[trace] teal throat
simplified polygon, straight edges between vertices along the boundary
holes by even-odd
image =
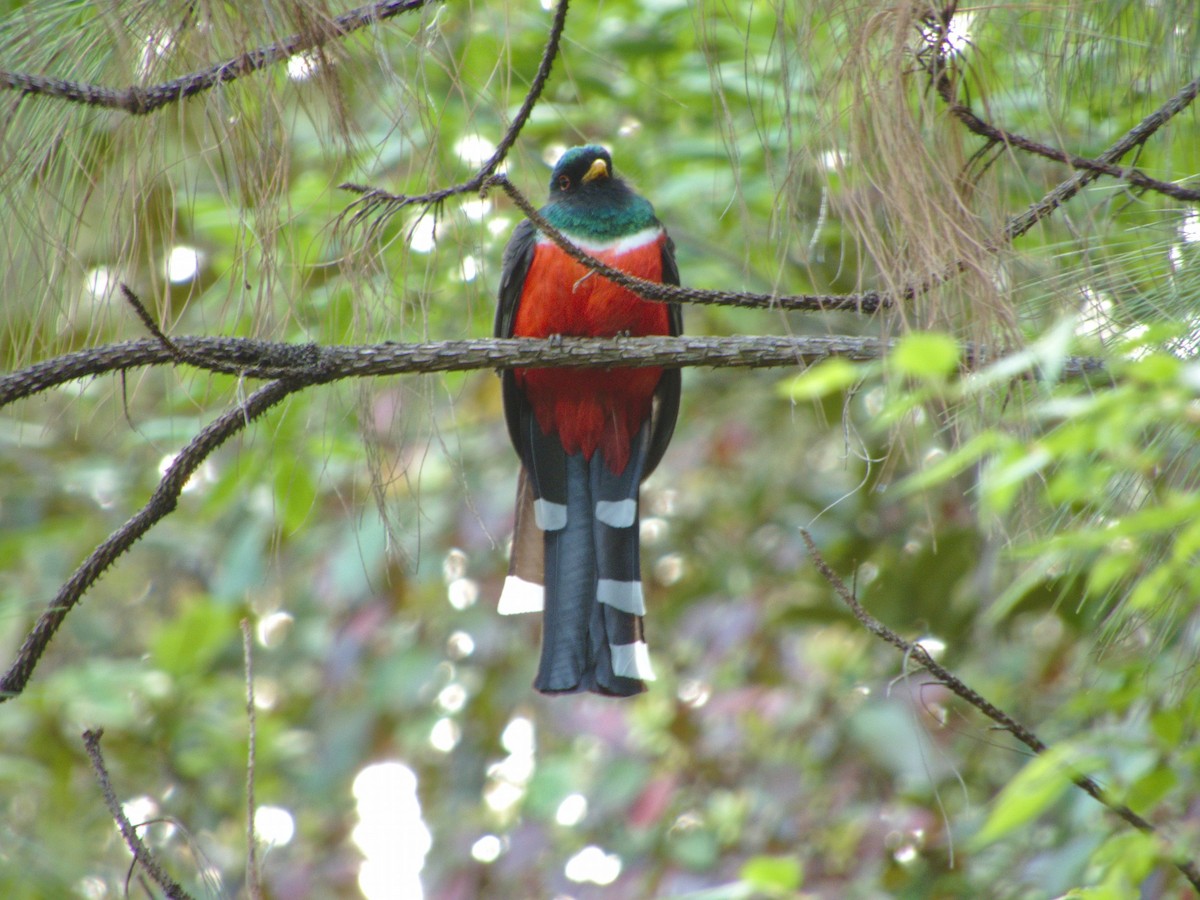
[[[549,223],[564,233],[598,241],[616,239],[630,235],[654,226],[657,222],[652,205],[645,199],[629,191],[625,196],[607,197],[603,200],[618,202],[588,203],[573,202],[568,199],[560,199],[547,204],[541,211]]]

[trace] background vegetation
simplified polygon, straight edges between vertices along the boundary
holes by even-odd
[[[162,864],[198,897],[246,892],[245,710],[241,618],[254,628],[262,882],[270,897],[482,896],[911,897],[1187,896],[1176,861],[1200,858],[1198,519],[1197,217],[1192,203],[1116,178],[1098,180],[1009,246],[998,239],[1007,221],[1073,174],[1070,166],[972,136],[939,96],[923,63],[934,7],[921,3],[606,0],[573,5],[550,82],[502,169],[535,201],[561,148],[601,140],[669,225],[687,286],[790,294],[902,288],[953,268],[959,274],[872,317],[689,306],[689,333],[899,336],[899,349],[884,360],[793,369],[686,369],[680,431],[644,494],[643,553],[658,683],[632,702],[534,694],[538,620],[495,615],[517,474],[490,372],[339,381],[295,394],[209,458],[170,515],[106,573],[56,637],[25,692],[0,706],[0,893],[7,897],[120,896],[130,857],[104,805],[79,735],[100,726],[115,788]],[[170,336],[198,334],[337,344],[481,337],[489,332],[501,250],[520,214],[499,190],[351,227],[345,180],[412,194],[463,181],[491,154],[527,93],[552,22],[547,3],[432,3],[143,117],[12,91],[0,95],[3,368],[10,371],[80,348],[147,336],[116,285],[127,282]],[[73,382],[0,410],[0,658],[12,660],[30,625],[81,560],[144,503],[179,448],[256,385],[179,364]],[[1094,158],[1194,78],[1199,37],[1193,4],[1176,0],[964,5],[951,22],[956,97],[990,121],[1073,154]],[[1,3],[0,69],[118,87],[162,83],[313,27],[344,4],[45,0]],[[1038,758],[854,621],[810,562],[802,527],[869,608],[1054,747]],[[1120,163],[1180,184],[1200,171],[1200,124],[1189,108]],[[1157,827],[1151,835],[1131,828],[1069,782],[1084,773]],[[1104,371],[1058,379],[1076,355],[1102,358]],[[966,366],[965,341],[991,349],[990,362]]]

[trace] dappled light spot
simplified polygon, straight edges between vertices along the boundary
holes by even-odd
[[[168,279],[172,284],[182,284],[194,280],[199,273],[203,260],[203,254],[198,249],[184,245],[173,246],[166,257],[165,272]]]
[[[609,854],[596,845],[588,845],[569,859],[564,868],[564,873],[569,880],[579,883],[591,883],[603,886],[613,883],[619,877],[622,867],[621,858],[615,854]]]
[[[278,610],[262,617],[257,621],[256,632],[257,640],[262,647],[270,649],[279,646],[287,637],[290,633],[294,624],[294,617],[286,611]]]
[[[493,834],[487,834],[477,839],[473,844],[471,850],[472,857],[479,862],[487,864],[496,861],[503,851],[503,843],[499,837]]]
[[[422,254],[429,254],[436,245],[436,219],[431,215],[423,214],[414,222],[409,231],[408,242],[410,249],[414,252]]]
[[[476,222],[483,221],[487,214],[493,207],[492,201],[486,198],[474,198],[464,200],[459,207],[468,220]]]
[[[712,694],[712,686],[698,679],[690,678],[681,681],[677,693],[680,702],[692,708],[699,708],[707,704]]]
[[[461,739],[461,728],[457,722],[447,717],[443,717],[436,721],[430,732],[429,743],[436,750],[442,753],[449,753],[457,746]]]
[[[669,524],[666,519],[658,516],[651,516],[641,520],[639,528],[640,539],[643,545],[650,545],[660,543],[666,538],[669,530]]]
[[[555,819],[557,823],[566,827],[572,827],[579,824],[587,814],[588,808],[587,798],[581,793],[572,793],[563,799],[556,810]]]
[[[459,139],[454,146],[454,151],[457,156],[466,163],[473,166],[483,165],[495,152],[496,146],[493,142],[479,134],[468,134]]]
[[[475,652],[475,642],[471,635],[464,631],[454,631],[447,640],[447,653],[452,659],[459,660],[467,657]]]
[[[452,713],[460,711],[466,705],[468,694],[462,683],[452,682],[444,687],[439,693],[437,699],[438,705],[447,712]]]
[[[447,599],[451,606],[458,610],[464,610],[472,606],[477,602],[479,594],[478,584],[473,579],[465,578],[457,578],[447,586]]]
[[[211,485],[217,481],[217,470],[215,464],[209,459],[205,459],[195,470],[183,485],[181,491],[185,494],[194,492]],[[176,459],[178,454],[168,454],[161,458],[158,465],[158,471],[159,477],[164,476]]]
[[[468,558],[465,552],[458,548],[451,548],[443,558],[442,567],[443,578],[448,583],[456,579],[461,578],[466,574]]]
[[[108,300],[116,289],[119,280],[114,270],[107,266],[98,266],[91,269],[86,273],[84,281],[85,289],[89,298],[96,302],[100,302]]]
[[[934,636],[928,635],[919,639],[916,643],[926,651],[932,659],[940,659],[944,654],[946,649],[946,645],[944,641]]]
[[[682,579],[686,571],[685,561],[683,555],[675,553],[663,556],[656,561],[654,567],[655,579],[664,586],[672,586]]]
[[[491,809],[499,813],[506,813],[513,810],[525,795],[526,787],[535,770],[535,735],[532,721],[524,716],[518,716],[509,721],[501,736],[501,745],[509,753],[506,758],[490,766],[488,770],[488,782],[484,789],[484,801]]]
[[[417,776],[407,765],[394,761],[370,764],[359,772],[352,785],[358,819],[351,836],[364,858],[359,871],[359,887],[366,900],[385,900],[389,898],[418,900],[424,896],[420,873],[432,844],[432,835],[423,820],[417,792]]]
[[[295,833],[295,823],[294,818],[288,809],[276,806],[265,805],[257,808],[254,817],[254,826],[257,839],[262,843],[271,846],[285,846],[291,842]]]
[[[289,57],[286,66],[288,78],[293,81],[303,81],[307,80],[316,74],[320,66],[320,57],[314,52],[302,52]]]

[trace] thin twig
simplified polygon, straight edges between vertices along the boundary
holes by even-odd
[[[185,358],[182,352],[162,331],[140,299],[123,281],[119,286],[123,297],[132,307],[145,327],[151,334],[156,339],[162,344],[177,362],[183,362]]]
[[[83,735],[85,748],[97,777],[105,802],[135,860],[162,890],[173,900],[191,900],[190,895],[162,868],[141,839],[127,817],[113,789],[100,747],[103,729],[86,730]]]
[[[816,568],[859,622],[870,632],[903,652],[906,658],[914,660],[944,686],[1006,730],[1037,755],[1050,748],[1029,729],[1006,712],[993,704],[936,661],[919,642],[909,642],[870,614],[821,555],[810,533],[804,528],[800,532]],[[1126,806],[1111,799],[1095,780],[1085,775],[1071,775],[1073,783],[1133,827],[1150,834],[1158,833],[1155,826]],[[1200,871],[1192,861],[1175,859],[1174,864],[1200,893]]]
[[[256,728],[256,712],[255,708],[252,631],[248,619],[243,618],[240,624],[243,640],[244,669],[246,693],[246,709],[248,726],[247,775],[246,787],[247,807],[247,861],[246,868],[247,888],[252,900],[262,900],[263,896],[257,860],[257,842],[255,820],[256,809],[255,790]]]
[[[410,205],[436,205],[453,196],[478,192],[507,156],[541,96],[558,54],[565,26],[569,0],[559,0],[538,69],[520,108],[493,153],[471,178],[459,184],[417,195],[398,195],[351,183],[342,183],[341,188],[360,194],[360,198],[339,215],[337,227],[355,227],[369,220],[371,232],[378,230],[393,216]]]
[[[309,32],[295,34],[281,41],[253,49],[202,71],[148,87],[133,86],[121,89],[24,73],[0,71],[0,87],[96,107],[120,110],[135,116],[146,115],[166,105],[177,102],[284,61],[298,54],[324,46],[329,41],[403,13],[419,9],[437,0],[383,0],[348,11]]]
[[[140,510],[98,546],[62,586],[25,639],[13,663],[0,681],[0,703],[12,698],[22,692],[41,657],[66,616],[101,575],[142,536],[159,521],[175,509],[180,495],[189,478],[209,455],[227,440],[288,395],[312,383],[304,380],[278,380],[261,387],[240,405],[226,412],[203,429],[178,455],[167,469],[152,496]]]

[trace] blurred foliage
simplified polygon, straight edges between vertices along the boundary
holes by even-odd
[[[22,697],[0,705],[0,895],[120,897],[129,861],[84,756],[81,731],[102,726],[114,783],[167,868],[200,897],[244,894],[246,732],[240,618],[255,626],[259,803],[291,822],[263,857],[265,886],[274,897],[352,896],[361,870],[368,896],[412,896],[416,867],[427,896],[1005,898],[1179,896],[1186,885],[1169,860],[1200,848],[1198,521],[1197,214],[1174,201],[1101,181],[999,255],[981,249],[1005,221],[1069,175],[1064,166],[1006,151],[972,161],[980,143],[947,117],[915,66],[920,5],[609,0],[572,6],[562,57],[506,171],[535,198],[563,146],[603,140],[672,230],[687,285],[801,293],[905,283],[962,256],[969,272],[879,321],[702,307],[686,310],[692,333],[889,333],[918,324],[887,361],[860,366],[836,360],[806,372],[686,370],[682,421],[667,459],[644,490],[644,555],[658,683],[635,701],[535,695],[538,622],[495,615],[516,480],[494,376],[482,372],[333,385],[294,396],[212,457],[170,516],[109,571],[70,617]],[[551,16],[542,5],[445,3],[353,35],[338,45],[138,120],[34,97],[6,97],[0,187],[6,222],[0,355],[7,370],[75,348],[144,335],[114,287],[128,281],[171,333],[231,334],[331,343],[487,335],[501,252],[518,215],[499,194],[411,212],[377,232],[336,225],[346,179],[413,193],[465,179],[500,137],[534,75]],[[0,658],[11,659],[34,618],[81,559],[147,499],[166,460],[250,386],[176,367],[94,379],[0,411]],[[979,6],[957,17],[963,96],[998,123],[1083,155],[1096,155],[1193,77],[1200,38],[1193,3],[1107,1]],[[0,68],[117,85],[173,78],[303,28],[316,3],[1,2]],[[934,649],[965,681],[1055,746],[1038,760],[861,629],[809,565],[798,529],[806,527],[876,616]],[[1186,179],[1200,170],[1200,126],[1190,110],[1150,139],[1135,162],[1155,178]],[[1084,770],[1163,831],[1138,835],[1067,782]],[[958,347],[967,336],[1014,353],[966,375]],[[1103,355],[1107,374],[1057,382],[1067,354]]]

